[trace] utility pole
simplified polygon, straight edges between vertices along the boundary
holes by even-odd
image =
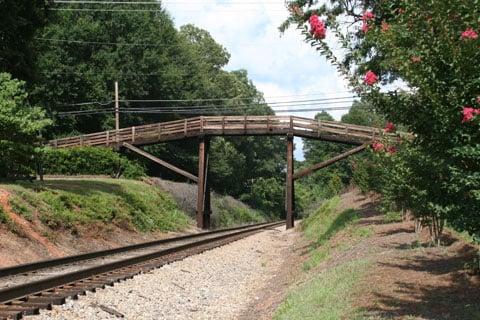
[[[119,96],[118,81],[116,81],[115,84],[115,124],[117,139],[118,137],[118,132],[120,128],[120,123],[119,104]]]

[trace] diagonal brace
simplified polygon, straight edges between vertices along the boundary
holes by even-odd
[[[350,150],[332,158],[327,160],[320,163],[318,163],[308,168],[302,170],[293,175],[294,180],[302,178],[311,174],[320,169],[324,168],[333,164],[350,156],[360,152],[367,148],[370,145],[367,143]]]
[[[134,146],[128,143],[124,142],[122,145],[126,148],[143,156],[159,164],[164,167],[169,169],[193,181],[198,183],[198,177],[195,176],[173,165],[154,156],[141,149]]]

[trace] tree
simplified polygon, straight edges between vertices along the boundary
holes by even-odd
[[[35,153],[35,142],[39,142],[40,131],[50,124],[50,120],[46,119],[44,111],[38,107],[31,107],[28,102],[28,96],[24,88],[25,82],[13,79],[8,73],[0,73],[0,155],[2,159],[0,166],[0,177],[13,177],[31,173],[33,166],[33,157]]]
[[[352,1],[334,0],[320,6],[316,1],[295,1],[290,4],[292,15],[281,28],[286,28],[292,23],[298,25],[309,42],[336,67],[362,97],[389,120],[402,125],[417,136],[411,146],[405,145],[405,153],[393,158],[405,168],[396,172],[399,189],[408,184],[411,192],[406,199],[392,199],[407,205],[415,214],[433,222],[446,219],[459,228],[474,234],[480,233],[480,129],[480,97],[479,83],[480,66],[477,62],[480,57],[478,32],[479,26],[480,2],[456,0],[446,2],[405,0],[399,1]],[[333,35],[346,53],[343,60],[337,57],[326,41],[311,34],[306,23],[313,15],[325,19],[328,33]],[[385,92],[380,90],[379,82],[385,84],[400,80],[409,87],[408,91]],[[345,23],[352,25],[345,29]],[[388,188],[395,189],[393,184]]]
[[[33,78],[35,66],[33,65],[35,55],[32,41],[36,30],[41,27],[46,23],[46,14],[47,4],[45,0],[5,0],[0,2],[0,72],[7,72],[11,74],[16,78],[27,80]]]

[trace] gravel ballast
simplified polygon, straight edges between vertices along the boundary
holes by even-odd
[[[291,251],[296,232],[292,230],[285,231],[283,227],[274,229],[264,231],[222,247],[205,252],[165,266],[116,285],[81,297],[77,301],[70,300],[64,305],[55,307],[50,311],[42,311],[39,316],[25,317],[30,320],[53,319],[117,319],[123,317],[127,319],[237,319],[252,305],[256,303],[262,290],[275,284],[278,280],[277,276]]]

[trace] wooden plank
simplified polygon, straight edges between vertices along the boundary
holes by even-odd
[[[294,180],[302,178],[311,174],[316,171],[326,167],[346,158],[362,151],[368,146],[368,144],[364,144],[360,146],[350,150],[337,156],[322,162],[314,165],[308,168],[304,169],[293,175]]]
[[[127,148],[161,165],[185,177],[195,182],[199,181],[198,177],[195,176],[175,166],[156,157],[150,154],[145,151],[134,146],[128,143],[123,143],[122,145]]]

